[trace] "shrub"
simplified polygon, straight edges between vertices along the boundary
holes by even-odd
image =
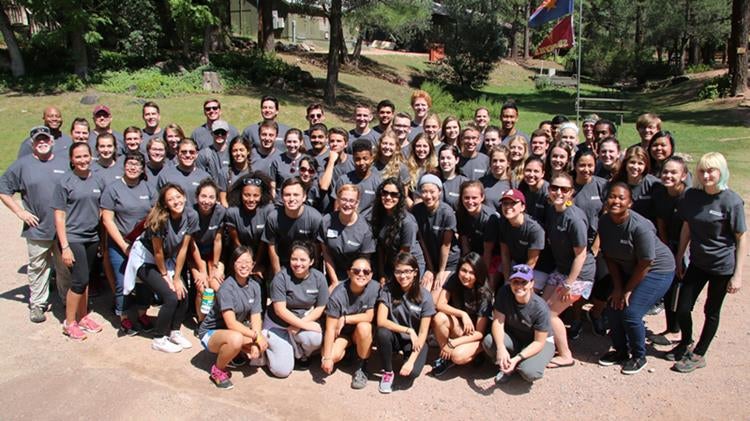
[[[553,88],[553,85],[550,76],[544,75],[539,75],[534,79],[535,89],[539,91],[543,91],[548,90]]]
[[[705,64],[701,63],[699,64],[691,65],[686,68],[685,73],[689,74],[700,73],[709,71],[714,70],[712,66]]]
[[[103,92],[118,93],[127,93],[138,97],[157,98],[202,92],[202,67],[189,72],[179,73],[166,73],[157,68],[150,68],[133,72],[129,71],[108,71],[101,76],[102,82],[95,87]]]
[[[728,75],[724,75],[707,80],[697,94],[699,100],[723,98],[727,96],[730,90],[730,80]]]

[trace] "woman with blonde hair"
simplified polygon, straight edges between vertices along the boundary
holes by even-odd
[[[526,160],[529,156],[529,146],[527,140],[522,136],[514,136],[508,143],[508,147],[510,154],[510,168],[511,180],[514,187],[519,185],[524,177],[524,165]]]

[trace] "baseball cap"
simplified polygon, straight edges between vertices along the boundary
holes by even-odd
[[[515,202],[520,202],[524,204],[525,205],[526,204],[525,199],[525,197],[523,193],[516,189],[510,189],[506,191],[502,194],[501,201],[507,199],[512,200]]]
[[[217,131],[222,130],[228,133],[229,131],[229,124],[224,120],[219,119],[213,122],[211,126],[212,130],[212,132],[216,132]]]
[[[107,115],[111,115],[111,111],[110,111],[109,107],[99,104],[101,105],[98,105],[94,108],[93,113],[94,117],[97,113],[103,112],[106,112]]]
[[[33,127],[30,131],[30,138],[35,141],[38,137],[45,136],[51,139],[53,139],[53,137],[49,128],[45,126],[35,126],[37,127]]]
[[[528,282],[533,282],[533,269],[529,266],[525,264],[519,264],[512,267],[510,276],[509,281],[513,279],[522,279]]]

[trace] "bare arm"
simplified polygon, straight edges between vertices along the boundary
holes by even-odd
[[[112,241],[127,255],[130,245],[123,237],[116,225],[114,219],[114,211],[107,209],[102,209],[102,224],[105,228],[106,232],[109,236],[109,240]]]
[[[0,201],[10,210],[21,220],[32,228],[38,225],[39,221],[38,217],[19,206],[17,202],[9,195],[5,194],[0,194]]]

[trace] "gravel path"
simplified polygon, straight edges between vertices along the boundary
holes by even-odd
[[[61,312],[58,305],[45,324],[34,325],[28,321],[24,242],[19,236],[21,223],[3,207],[0,211],[0,238],[4,238],[0,268],[5,275],[0,280],[0,314],[5,338],[0,343],[0,373],[0,400],[3,410],[2,419],[181,419],[373,419],[575,419],[705,419],[728,420],[750,418],[750,408],[745,398],[750,387],[748,341],[750,330],[744,318],[750,301],[749,281],[742,292],[725,300],[722,324],[707,357],[708,367],[687,375],[669,371],[670,363],[653,356],[665,350],[649,348],[649,368],[634,376],[621,376],[617,367],[600,368],[595,361],[608,348],[608,340],[591,335],[587,325],[581,339],[571,343],[574,354],[579,361],[575,367],[550,370],[531,388],[518,378],[497,389],[491,380],[496,370],[488,363],[478,367],[454,368],[439,380],[423,374],[411,390],[380,396],[374,377],[364,391],[349,390],[350,372],[345,366],[326,379],[316,367],[308,372],[295,372],[286,380],[273,379],[261,370],[246,368],[233,374],[234,390],[218,391],[208,379],[207,369],[213,361],[186,328],[183,332],[192,340],[194,348],[173,356],[150,350],[150,340],[141,336],[118,338],[110,316],[111,298],[108,294],[95,298],[94,311],[107,322],[104,331],[82,343],[71,342],[61,334]],[[660,332],[664,324],[662,315],[648,318],[648,328]],[[696,310],[696,331],[702,323],[702,314]],[[702,299],[695,308],[702,309]]]

